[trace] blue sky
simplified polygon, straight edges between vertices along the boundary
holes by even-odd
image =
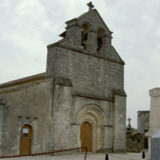
[[[132,118],[131,125],[136,126],[137,112],[139,110],[148,110],[150,107],[149,89],[160,86],[160,27],[159,15],[160,11],[160,0],[135,0],[134,1],[128,0],[93,0],[93,3],[107,25],[113,33],[113,38],[112,43],[125,63],[125,89],[127,93],[127,116]],[[0,57],[0,83],[36,74],[38,73],[45,72],[46,67],[47,45],[61,39],[57,36],[64,31],[66,21],[80,15],[88,10],[87,4],[88,0],[26,0],[2,0],[0,4],[0,50],[1,48]]]

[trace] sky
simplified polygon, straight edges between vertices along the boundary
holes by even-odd
[[[112,43],[121,57],[125,62],[125,71],[124,75],[125,79],[125,90],[127,94],[127,118],[132,117],[131,125],[136,128],[137,124],[137,111],[142,110],[150,110],[150,101],[149,90],[156,87],[160,87],[160,22],[159,18],[160,8],[160,0],[92,0],[93,4],[98,11],[109,28],[113,33]],[[0,7],[0,83],[2,83],[21,78],[39,73],[45,72],[46,67],[47,45],[55,42],[61,38],[57,36],[65,30],[65,22],[82,14],[88,10],[87,4],[89,0],[1,0]]]

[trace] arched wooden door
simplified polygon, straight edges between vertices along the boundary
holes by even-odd
[[[32,134],[32,130],[31,126],[27,125],[24,125],[21,131],[21,135],[20,150],[20,155],[30,155],[31,153],[31,148]]]
[[[93,151],[92,150],[92,127],[90,123],[86,122],[85,122],[81,125],[80,132],[81,146],[82,147],[87,147],[89,152]],[[86,149],[82,149],[82,152],[86,151],[84,150]]]

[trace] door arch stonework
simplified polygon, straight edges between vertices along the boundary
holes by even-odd
[[[94,151],[102,150],[100,149],[104,147],[104,120],[104,113],[101,112],[103,111],[96,106],[95,105],[89,106],[86,105],[84,108],[84,105],[78,113],[77,113],[75,122],[77,123],[75,124],[80,124],[79,128],[78,145],[81,145],[83,148],[82,144],[81,133],[81,127],[83,123],[88,122],[92,127],[92,140],[91,138],[92,146],[91,151],[96,152]]]

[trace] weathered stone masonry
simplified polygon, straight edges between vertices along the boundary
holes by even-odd
[[[125,151],[125,130],[126,108],[126,95],[124,89],[124,63],[112,45],[111,41],[112,37],[112,33],[105,24],[96,9],[91,9],[79,17],[66,22],[67,26],[65,32],[60,35],[63,39],[53,44],[48,45],[47,64],[46,73],[44,73],[14,81],[0,85],[0,115],[2,115],[0,118],[0,155],[7,155],[20,154],[21,132],[22,127],[26,124],[32,126],[32,134],[31,153],[44,152],[48,151],[82,146],[82,135],[81,126],[86,122],[90,124],[92,128],[91,133],[91,142],[86,142],[91,144],[91,151],[95,152],[102,151]]]

